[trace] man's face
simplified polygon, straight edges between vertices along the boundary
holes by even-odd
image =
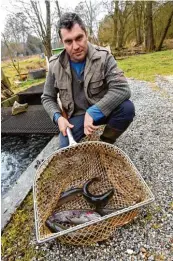
[[[61,38],[64,45],[64,47],[69,55],[71,60],[75,62],[79,62],[84,60],[87,53],[88,48],[87,39],[88,41],[87,36],[86,34],[78,24],[75,24],[70,30],[63,28],[61,30]]]

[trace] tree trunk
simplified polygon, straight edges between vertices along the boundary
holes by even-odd
[[[164,30],[161,38],[157,48],[156,50],[159,51],[161,50],[163,42],[166,36],[168,30],[171,24],[171,23],[173,16],[173,10],[172,10],[168,19],[168,21]]]
[[[155,48],[154,40],[153,27],[153,23],[152,6],[153,2],[151,1],[146,1],[145,18],[145,50],[148,52],[153,51]]]
[[[112,46],[115,48],[117,44],[117,38],[118,24],[118,2],[120,1],[115,1],[115,5],[113,19],[114,26],[113,27],[113,37]]]
[[[50,19],[51,21],[50,16],[51,16],[50,11],[50,1],[46,0],[45,2],[46,8],[46,30],[45,45],[46,56],[49,58],[50,58],[52,54],[51,41],[51,23]]]
[[[135,34],[136,41],[136,45],[138,45],[138,40],[137,37],[138,39],[137,32],[137,22],[136,11],[137,7],[136,9],[136,3],[138,2],[135,2],[134,7],[134,13],[133,18],[134,22]]]
[[[123,47],[123,43],[124,33],[124,27],[122,23],[120,22],[119,26],[118,35],[117,48],[120,49]]]
[[[118,49],[122,49],[126,43],[125,42],[125,35],[128,34],[127,25],[131,16],[133,11],[132,4],[130,1],[119,1],[118,10],[118,30],[117,41],[117,45]]]
[[[141,3],[137,1],[134,4],[134,21],[135,29],[136,41],[136,45],[138,46],[142,44],[142,39],[141,26],[142,16],[142,12]]]
[[[55,1],[58,11],[58,15],[60,19],[61,17],[61,12],[58,1]]]
[[[143,44],[144,50],[145,48],[145,41],[146,43],[145,37],[146,39],[145,30],[145,20],[146,22],[145,13],[145,2],[143,2],[141,3],[142,7],[142,32]]]
[[[121,49],[123,47],[124,31],[124,20],[123,15],[121,10],[119,8],[118,12],[118,16],[119,18],[118,23],[117,38],[117,49]]]

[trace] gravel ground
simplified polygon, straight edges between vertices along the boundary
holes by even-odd
[[[171,76],[159,76],[159,74],[156,78],[156,82],[158,87],[166,93],[169,97],[173,97],[173,75]]]
[[[49,243],[38,245],[37,246],[34,235],[32,243],[36,248],[44,251],[45,257],[41,260],[65,260],[81,260],[92,261],[96,260],[123,261],[138,261],[142,260],[173,261],[173,217],[172,213],[173,207],[173,200],[172,196],[173,186],[172,176],[173,160],[173,102],[172,91],[173,85],[168,82],[157,79],[158,90],[152,90],[150,83],[129,79],[132,92],[132,99],[136,108],[136,115],[135,119],[129,128],[119,139],[115,144],[126,152],[136,166],[151,189],[155,196],[155,202],[141,211],[140,215],[134,222],[116,230],[113,235],[108,241],[100,243],[93,247],[77,247],[66,245],[61,245],[54,240]],[[163,94],[163,90],[170,94],[168,95]]]

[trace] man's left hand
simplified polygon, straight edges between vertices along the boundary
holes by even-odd
[[[84,134],[86,135],[90,135],[96,130],[100,127],[96,126],[94,126],[93,123],[93,119],[86,111],[84,121]]]

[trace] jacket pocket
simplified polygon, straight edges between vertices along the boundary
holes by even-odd
[[[66,101],[69,101],[69,96],[67,86],[64,86],[66,85],[62,82],[60,82],[58,83],[59,95],[60,99],[62,102],[64,101],[68,102]]]
[[[95,95],[100,93],[104,88],[104,79],[103,75],[99,74],[94,74],[89,84],[89,88],[88,88],[91,95]]]

